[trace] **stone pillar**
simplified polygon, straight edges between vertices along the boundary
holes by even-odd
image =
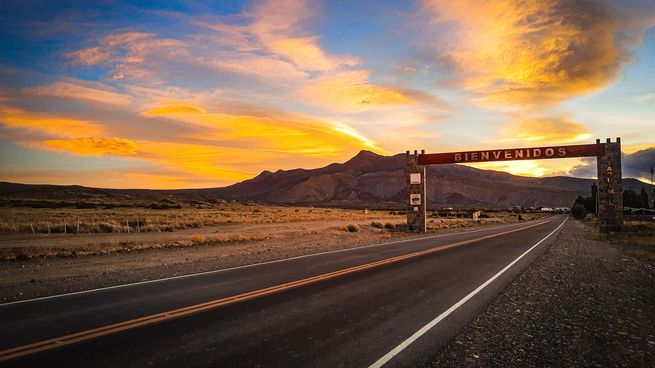
[[[600,230],[602,233],[619,232],[622,230],[623,222],[623,201],[621,157],[621,146],[619,137],[614,143],[608,138],[605,144],[605,155],[597,157],[598,183],[598,210],[597,212]],[[600,139],[595,142],[600,144]]]
[[[426,233],[426,173],[425,166],[417,164],[419,155],[416,150],[412,155],[408,150],[406,153],[407,164],[406,175],[408,205],[407,210],[407,223],[409,231]],[[421,151],[422,155],[425,152]]]

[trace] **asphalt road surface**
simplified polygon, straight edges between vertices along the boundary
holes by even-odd
[[[499,293],[516,275],[554,242],[566,217],[555,216],[550,218],[496,227],[319,254],[187,276],[0,305],[0,366],[125,367],[129,366],[250,367],[384,367],[420,366]]]

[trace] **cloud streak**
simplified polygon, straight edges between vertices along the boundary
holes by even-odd
[[[73,153],[78,155],[91,156],[114,155],[119,156],[128,155],[133,155],[137,153],[138,145],[133,141],[129,139],[114,137],[91,137],[87,138],[76,138],[64,140],[60,139],[52,140],[47,140],[37,143],[40,147]]]
[[[25,89],[24,93],[35,96],[46,96],[63,98],[84,100],[89,102],[121,106],[126,106],[130,104],[130,100],[128,96],[124,94],[115,91],[102,84],[98,83],[85,82],[76,80],[67,80],[65,81],[60,81],[47,85]]]
[[[297,95],[299,99],[304,99],[309,103],[339,112],[357,112],[384,107],[416,104],[418,101],[416,97],[407,92],[394,88],[371,83],[369,79],[370,72],[360,70],[327,75],[312,80],[298,90]]]

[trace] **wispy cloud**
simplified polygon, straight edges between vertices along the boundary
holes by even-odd
[[[125,155],[133,155],[137,153],[138,145],[133,141],[129,139],[114,137],[89,137],[85,138],[57,139],[41,141],[37,145],[44,148],[59,150],[80,155],[91,156],[114,155],[120,156]]]
[[[143,116],[162,117],[207,128],[195,139],[226,141],[230,141],[239,146],[246,146],[266,152],[275,152],[294,153],[309,156],[332,156],[339,153],[346,147],[354,147],[358,146],[378,151],[383,151],[375,143],[345,124],[334,121],[314,118],[302,115],[270,112],[263,117],[250,115],[236,115],[205,112],[198,108],[190,108],[186,105],[168,105],[143,112]]]
[[[0,107],[0,124],[8,128],[22,130],[40,136],[75,138],[104,135],[105,130],[102,125],[92,121],[72,119],[62,115],[58,116],[50,113],[33,112],[13,107]]]
[[[359,70],[326,75],[310,81],[298,90],[297,97],[310,103],[332,110],[344,112],[356,112],[389,106],[415,104],[418,99],[399,89],[375,84],[370,82],[369,78],[370,72]]]
[[[303,27],[311,19],[316,15],[317,10],[312,6],[313,4],[303,0],[275,0],[258,3],[250,10],[249,15],[253,20],[249,28],[250,32],[257,37],[268,50],[289,60],[302,70],[315,71],[328,71],[336,69],[342,66],[355,66],[361,62],[357,57],[328,55],[318,44],[318,36],[309,34]]]
[[[70,99],[78,99],[96,103],[107,104],[121,106],[125,106],[130,104],[130,100],[128,96],[122,93],[119,93],[105,85],[98,83],[75,80],[65,80],[42,86],[29,88],[22,91],[26,94],[36,96],[48,96],[65,98]]]

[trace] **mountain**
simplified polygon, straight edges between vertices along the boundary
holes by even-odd
[[[104,189],[75,186],[35,185],[0,183],[0,198],[7,200],[23,200],[27,199],[95,202],[99,201],[120,202],[127,200],[137,201],[214,202],[222,200],[249,201],[264,203],[313,205],[330,205],[346,207],[402,207],[406,201],[405,188],[405,155],[382,156],[369,151],[362,151],[345,163],[334,163],[319,169],[304,169],[264,171],[254,178],[222,188],[166,190],[118,189]],[[430,207],[456,207],[505,208],[519,205],[527,207],[538,206],[569,207],[578,195],[588,196],[593,180],[561,176],[540,178],[515,176],[508,173],[472,168],[459,164],[427,166],[428,202]],[[624,188],[630,187],[638,192],[648,185],[635,179],[624,178]]]

